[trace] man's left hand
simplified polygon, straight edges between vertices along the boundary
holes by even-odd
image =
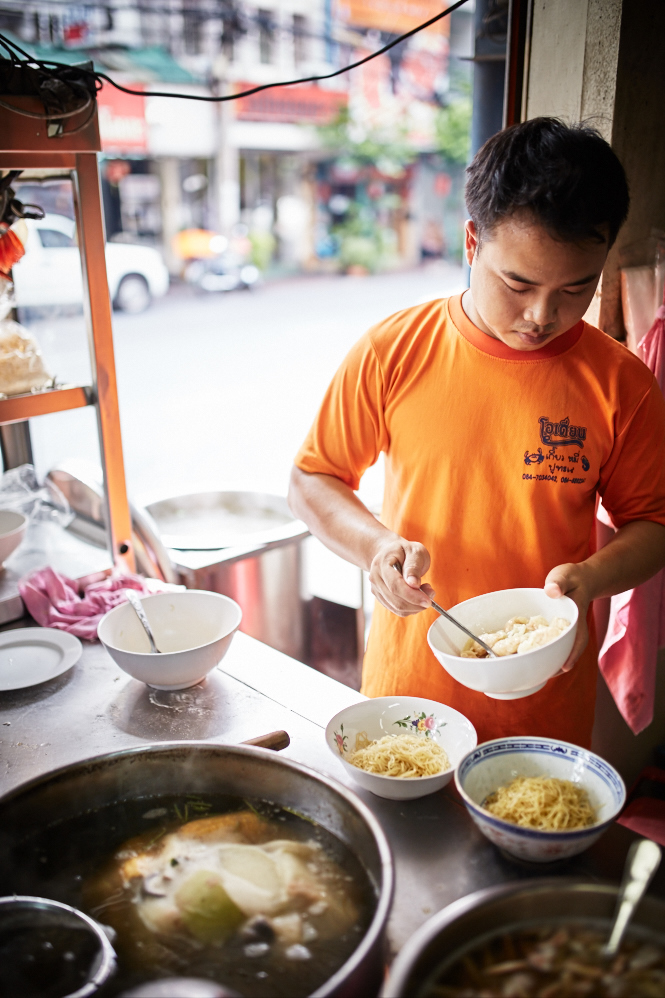
[[[547,595],[555,599],[565,595],[576,603],[579,613],[575,642],[568,658],[557,675],[565,673],[571,670],[583,652],[588,642],[589,635],[587,623],[587,615],[591,599],[587,573],[583,564],[570,563],[555,567],[549,573],[545,581],[544,590]]]

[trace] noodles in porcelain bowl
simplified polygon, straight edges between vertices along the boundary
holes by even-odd
[[[477,735],[471,722],[457,711],[440,703],[416,697],[401,697],[395,696],[363,700],[341,711],[331,719],[326,728],[327,744],[349,777],[356,783],[379,796],[391,799],[414,799],[438,791],[452,779],[454,768],[462,757],[477,744]]]
[[[583,851],[601,836],[623,807],[626,793],[622,778],[605,760],[589,751],[573,744],[553,739],[520,736],[493,740],[482,744],[462,758],[455,775],[456,785],[475,824],[490,841],[513,856],[535,862],[545,862],[568,858]]]

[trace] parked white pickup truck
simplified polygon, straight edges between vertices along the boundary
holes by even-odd
[[[27,220],[29,232],[25,256],[13,269],[16,301],[19,307],[37,307],[57,305],[71,305],[83,302],[82,278],[75,223],[67,217],[48,213],[42,220]],[[107,243],[105,248],[106,264],[110,296],[114,307],[128,313],[139,313],[145,310],[154,298],[164,295],[169,287],[168,271],[158,251],[150,247],[123,243]]]

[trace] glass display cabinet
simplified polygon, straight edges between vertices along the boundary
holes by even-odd
[[[130,510],[127,497],[119,415],[110,302],[105,260],[105,235],[97,155],[101,149],[96,107],[88,108],[59,122],[47,118],[40,102],[36,99],[11,95],[0,99],[0,169],[27,171],[22,176],[37,184],[57,178],[71,182],[75,223],[75,241],[79,248],[83,290],[83,308],[87,331],[89,366],[73,365],[80,372],[89,369],[90,376],[31,393],[0,398],[0,430],[5,460],[12,449],[17,457],[12,463],[20,463],[20,456],[30,455],[28,419],[89,407],[95,410],[100,460],[103,471],[105,516],[109,551],[113,565],[127,571],[135,570]],[[21,430],[24,429],[27,446],[21,447]],[[13,618],[0,610],[0,621]],[[0,582],[0,604],[4,600]]]

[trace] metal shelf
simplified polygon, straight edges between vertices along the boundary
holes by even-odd
[[[14,396],[6,398],[0,398],[0,424],[4,424],[22,421],[37,416],[80,408],[94,404],[94,390],[89,386],[70,386]]]

